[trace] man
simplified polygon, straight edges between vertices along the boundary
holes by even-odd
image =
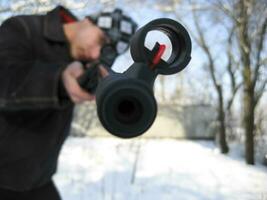
[[[69,132],[74,104],[94,100],[94,95],[81,88],[77,80],[84,72],[82,61],[90,62],[99,59],[102,46],[113,40],[105,32],[88,18],[78,21],[76,17],[63,7],[59,6],[44,15],[38,15],[18,16],[7,19],[0,27],[0,141],[0,200],[8,200],[43,200],[59,200],[60,197],[52,181],[52,177],[56,170],[58,157],[61,147]],[[107,71],[101,67],[100,71],[102,76],[107,76]],[[128,35],[128,39],[133,34],[134,30]]]

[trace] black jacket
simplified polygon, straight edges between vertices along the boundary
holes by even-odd
[[[63,10],[72,17],[75,17],[62,7],[59,6],[45,15],[27,15],[13,17],[6,20],[0,27],[0,188],[22,191],[38,187],[48,182],[56,170],[58,155],[64,140],[68,134],[72,117],[73,105],[68,99],[59,99],[60,78],[62,70],[72,61],[67,41],[63,31],[62,20],[59,13]]]

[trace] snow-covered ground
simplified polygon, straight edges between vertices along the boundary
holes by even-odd
[[[64,200],[236,200],[267,200],[267,168],[262,166],[247,166],[244,161],[236,156],[230,157],[219,154],[211,141],[163,140],[142,140],[138,139],[130,140],[124,140],[113,138],[69,138],[66,143],[61,153],[58,173],[54,178]]]

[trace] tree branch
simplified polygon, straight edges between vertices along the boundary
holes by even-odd
[[[209,64],[209,66],[208,64],[210,71],[209,69],[212,79],[213,83],[215,86],[217,90],[219,85],[216,78],[215,74],[214,63],[212,56],[212,55],[205,39],[204,33],[203,32],[199,25],[199,20],[198,22],[197,17],[195,12],[193,9],[192,14],[193,12],[193,18],[195,26],[197,30],[197,32],[199,36],[196,41],[202,49],[206,54],[208,58]]]
[[[230,110],[232,105],[237,92],[241,87],[242,86],[242,82],[240,82],[240,83],[236,85],[236,86],[232,91],[232,95],[230,99],[228,100],[227,105],[227,109],[229,113]]]
[[[220,10],[224,13],[225,13],[225,15],[231,18],[235,23],[239,23],[238,20],[238,19],[234,14],[234,12],[230,9],[234,6],[233,5],[228,7],[221,1],[217,1],[215,2],[211,1],[216,8]]]
[[[254,106],[256,106],[263,94],[265,90],[267,83],[267,77],[263,82],[262,84],[257,91],[256,93],[255,91],[255,102],[254,100],[255,104]]]
[[[9,7],[5,8],[2,8],[0,9],[0,13],[10,12],[11,10],[11,8]]]
[[[231,28],[227,42],[227,53],[228,63],[226,68],[227,68],[228,73],[230,77],[231,87],[231,91],[232,93],[230,98],[227,103],[227,108],[226,106],[228,113],[230,110],[232,105],[236,94],[239,89],[242,85],[242,82],[241,82],[238,84],[236,84],[236,78],[234,70],[233,71],[234,60],[231,49],[232,43],[232,38],[234,34],[235,28],[233,25],[232,28]]]
[[[256,62],[254,70],[253,83],[253,87],[255,88],[257,80],[259,75],[259,71],[261,64],[261,53],[263,49],[263,45],[265,40],[267,25],[267,17],[266,17],[263,23],[263,24],[260,29],[258,37],[259,37],[259,41],[256,48],[257,53],[256,54]]]

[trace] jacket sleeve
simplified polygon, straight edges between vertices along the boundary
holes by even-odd
[[[71,104],[68,98],[63,99],[59,98],[59,90],[60,88],[61,74],[64,67],[65,63],[61,65],[53,63],[46,63],[36,60],[34,54],[32,47],[31,42],[27,28],[18,18],[12,17],[5,21],[0,28],[0,110],[18,110],[51,109],[60,109]]]

